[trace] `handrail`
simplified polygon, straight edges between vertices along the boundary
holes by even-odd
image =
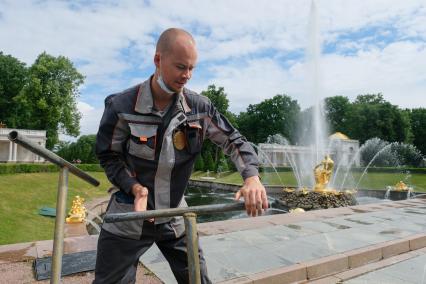
[[[84,180],[92,185],[97,186],[101,183],[92,177],[69,162],[60,157],[54,153],[38,145],[26,137],[25,135],[21,134],[17,131],[11,131],[8,136],[9,140],[16,143],[21,145],[36,154],[57,165],[62,168],[62,167],[66,167],[70,172]]]
[[[206,214],[219,213],[233,211],[245,210],[244,202],[236,202],[234,203],[224,204],[204,205],[188,207],[184,207],[165,209],[151,210],[139,212],[132,212],[122,213],[106,214],[104,217],[104,222],[109,223],[120,222],[134,220],[141,220],[154,218],[165,217],[182,216],[187,213],[194,213],[198,215]]]
[[[166,209],[151,210],[139,212],[116,213],[106,214],[104,217],[104,222],[110,223],[134,220],[148,219],[162,217],[183,216],[185,225],[188,264],[189,282],[191,284],[200,284],[201,282],[199,254],[198,243],[197,224],[196,220],[197,214],[204,214],[219,213],[233,211],[244,210],[245,206],[244,202],[236,202],[228,204],[223,204],[205,205],[189,207],[185,207]]]
[[[66,212],[66,203],[68,188],[68,173],[70,172],[87,182],[95,186],[99,186],[100,182],[83,171],[79,169],[72,164],[50,151],[33,142],[24,135],[15,130],[10,132],[8,136],[9,140],[20,145],[34,153],[59,166],[60,168],[56,209],[55,229],[54,233],[51,276],[51,280],[50,283],[55,284],[59,284],[60,282],[62,267],[62,259],[64,243],[64,227]]]

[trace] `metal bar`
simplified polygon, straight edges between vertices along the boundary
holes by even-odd
[[[184,207],[167,209],[149,210],[150,211],[136,212],[119,213],[111,214],[106,214],[104,218],[104,222],[110,223],[126,221],[135,220],[148,219],[162,217],[166,217],[181,216],[187,213],[192,212],[199,215],[205,214],[218,213],[230,211],[234,211],[245,210],[245,206],[243,202],[235,202],[237,203],[222,204],[208,205],[204,205],[189,207]]]
[[[51,279],[50,283],[55,284],[61,283],[60,282],[62,266],[63,244],[64,236],[65,219],[66,211],[66,203],[68,187],[68,168],[62,167],[60,171],[58,186],[58,190],[56,212],[55,228],[53,244],[52,268],[51,273]]]
[[[98,180],[94,179],[94,178],[83,171],[79,169],[72,164],[50,151],[33,142],[24,135],[21,134],[17,131],[11,131],[8,136],[9,140],[18,144],[22,146],[36,154],[57,165],[62,168],[67,167],[70,172],[84,180],[92,185],[97,186],[100,184]]]
[[[184,221],[185,225],[187,248],[188,267],[189,277],[189,284],[201,284],[200,266],[198,245],[197,228],[197,224],[196,220],[197,214],[190,212],[192,213],[187,213],[183,214]]]

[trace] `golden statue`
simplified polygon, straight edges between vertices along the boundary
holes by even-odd
[[[400,182],[397,182],[394,188],[395,191],[407,191],[409,189],[407,185],[402,181],[398,181]]]
[[[69,213],[69,217],[66,218],[66,223],[82,223],[86,217],[86,209],[84,206],[83,201],[84,203],[84,198],[80,197],[81,196],[75,196],[72,202],[72,206],[70,211]]]
[[[333,161],[330,157],[329,155],[326,155],[324,160],[314,168],[314,172],[315,182],[314,191],[317,192],[329,192],[326,188],[330,180],[333,170],[334,166],[334,162]]]

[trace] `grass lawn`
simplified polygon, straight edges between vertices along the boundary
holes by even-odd
[[[38,211],[42,206],[55,207],[59,174],[60,173],[41,173],[0,175],[0,245],[38,240],[53,239],[54,229],[54,218],[39,215]],[[90,174],[102,183],[99,187],[92,186],[73,175],[69,178],[68,207],[69,209],[74,195],[80,195],[88,201],[97,197],[107,196],[107,189],[111,186],[103,172],[91,172]],[[386,173],[368,173],[361,181],[359,188],[383,189],[388,185],[393,185],[400,180],[404,180],[408,177],[404,174]],[[279,185],[283,184],[287,186],[296,185],[296,180],[291,172],[280,172],[281,183],[276,173],[262,173],[262,182],[272,185]],[[414,186],[416,191],[426,191],[426,174],[412,174],[407,180],[410,185]],[[222,173],[221,175],[209,174],[216,177],[215,182],[242,184],[242,180],[238,173]],[[206,172],[195,172],[191,177],[195,179],[206,176]],[[361,175],[357,172],[353,179],[357,181]]]
[[[39,240],[53,239],[55,218],[38,215],[38,210],[43,206],[56,208],[57,188],[59,173],[55,173],[42,173],[14,174],[0,175],[0,215],[0,245],[5,244],[24,242]],[[88,173],[97,179],[101,182],[100,187],[95,187],[80,179],[71,174],[69,176],[69,187],[67,203],[67,211],[71,207],[72,199],[75,195],[80,195],[87,201],[97,197],[106,196],[110,184],[103,172],[90,172]]]
[[[426,174],[411,174],[408,176],[403,173],[366,173],[363,177],[358,187],[364,189],[384,189],[389,185],[394,185],[401,180],[413,187],[415,191],[426,192]],[[269,172],[265,173],[261,173],[262,180],[265,184],[274,185],[296,186],[297,184],[296,180],[292,172],[279,172],[279,178],[276,172]],[[216,177],[215,181],[218,182],[234,184],[242,184],[242,179],[238,173],[234,172],[235,173],[224,173],[217,175],[210,173],[210,177]],[[361,173],[354,173],[353,176],[349,175],[345,184],[345,187],[354,187],[360,179]],[[205,172],[196,172],[191,176],[195,179],[199,179],[204,176],[207,176]]]

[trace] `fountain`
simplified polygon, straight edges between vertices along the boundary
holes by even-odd
[[[309,18],[309,31],[306,66],[310,84],[310,93],[314,102],[311,112],[307,112],[310,116],[310,122],[306,119],[298,126],[303,135],[299,135],[297,145],[289,145],[288,140],[276,134],[269,137],[266,144],[260,144],[258,148],[260,159],[264,164],[291,166],[298,185],[294,188],[285,188],[281,193],[279,199],[289,208],[315,209],[345,206],[357,204],[355,197],[360,183],[366,174],[369,167],[380,160],[385,160],[390,166],[399,166],[404,163],[400,158],[399,152],[405,153],[407,149],[413,152],[412,156],[418,160],[421,155],[404,143],[383,141],[377,138],[373,138],[360,147],[358,141],[350,139],[345,135],[338,132],[328,137],[328,128],[325,122],[322,104],[323,91],[320,82],[320,65],[321,45],[316,4],[313,0]],[[369,158],[362,161],[367,165],[358,179],[353,175],[351,170],[353,166],[359,166],[362,155]],[[404,188],[401,184],[394,189],[400,188],[399,191],[407,192],[407,199],[412,196],[412,189]],[[344,157],[339,150],[349,150]],[[333,160],[336,160],[336,169],[333,176],[335,165]],[[326,157],[321,162],[321,157]],[[279,159],[283,163],[278,163]]]
[[[354,196],[355,190],[340,191],[328,185],[332,180],[332,175],[334,167],[334,162],[330,157],[332,145],[340,142],[340,140],[332,139],[327,143],[328,129],[325,119],[322,104],[322,90],[320,76],[320,67],[321,43],[319,34],[318,15],[315,1],[312,1],[310,15],[309,28],[308,47],[306,51],[308,59],[306,63],[310,85],[310,93],[314,99],[313,113],[309,125],[305,124],[299,128],[305,130],[304,136],[299,137],[299,143],[305,146],[293,146],[292,153],[299,153],[296,157],[288,153],[284,153],[285,157],[292,168],[298,184],[296,188],[285,188],[279,196],[280,201],[290,209],[299,208],[306,210],[354,205],[356,201]],[[278,137],[274,136],[270,139],[277,143]],[[287,140],[283,139],[284,145],[288,145]],[[306,133],[312,134],[307,138]],[[310,141],[310,145],[305,144]],[[319,160],[324,156],[324,160]]]
[[[285,188],[282,192],[279,198],[283,205],[292,208],[307,210],[316,209],[324,209],[336,207],[355,205],[357,204],[355,197],[355,192],[357,191],[351,190],[339,191],[335,189],[327,187],[331,178],[334,164],[329,155],[326,155],[324,159],[314,169],[315,183],[312,189],[308,189],[307,187],[303,187],[295,189],[289,188]]]

